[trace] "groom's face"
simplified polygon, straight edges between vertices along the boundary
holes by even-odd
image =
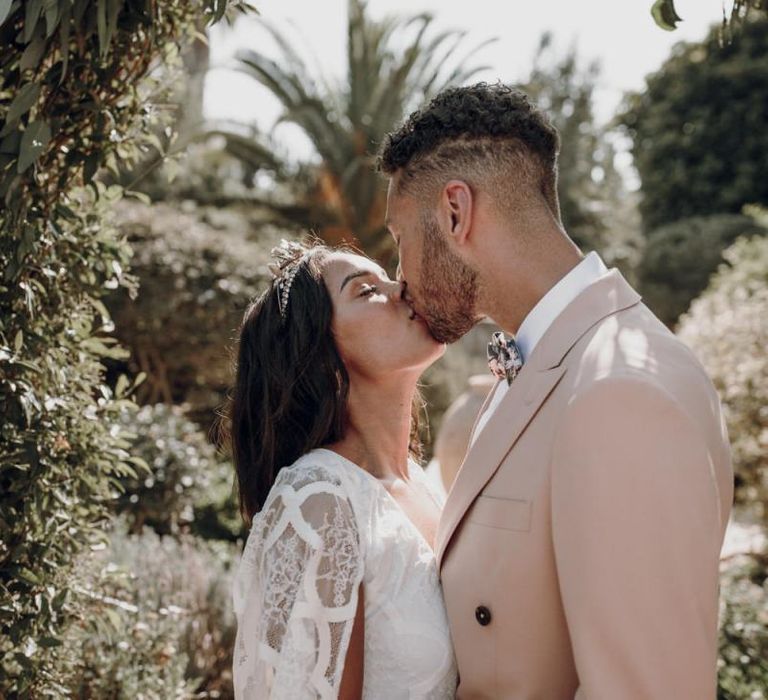
[[[441,230],[435,212],[411,196],[397,192],[393,178],[390,182],[387,201],[387,225],[398,247],[400,277],[407,283],[406,299],[426,322],[433,337],[441,343],[452,343],[459,339],[473,327],[479,318],[476,312],[477,290],[477,274],[449,248],[446,233]]]

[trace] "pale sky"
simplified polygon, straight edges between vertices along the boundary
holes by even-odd
[[[466,29],[466,49],[488,38],[499,37],[497,42],[485,48],[474,60],[493,67],[475,80],[515,82],[526,78],[541,33],[551,31],[562,54],[575,42],[583,65],[596,58],[602,66],[600,86],[596,94],[596,114],[599,121],[611,119],[625,91],[642,89],[645,75],[658,69],[678,41],[696,41],[704,37],[710,24],[721,20],[724,0],[676,0],[676,8],[683,21],[673,33],[658,29],[650,15],[651,0],[463,0],[369,0],[368,13],[375,18],[389,14],[410,15],[427,10],[435,15],[433,30]],[[217,25],[211,32],[211,70],[206,81],[205,117],[257,123],[262,130],[269,132],[280,113],[279,102],[254,80],[232,70],[234,52],[240,48],[252,48],[278,59],[279,53],[256,19],[242,18],[233,29]],[[346,0],[254,0],[262,15],[292,35],[312,66],[338,80],[345,76]],[[275,134],[293,156],[305,158],[312,150],[296,126],[281,126]]]

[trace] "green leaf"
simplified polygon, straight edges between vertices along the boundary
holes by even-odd
[[[104,303],[97,299],[93,298],[88,298],[87,302],[88,301],[91,305],[99,314],[103,319],[109,319],[110,315],[108,310]]]
[[[7,123],[15,122],[24,114],[29,111],[39,98],[41,87],[39,84],[30,82],[24,85],[11,103],[6,118]]]
[[[62,640],[52,637],[43,637],[38,640],[39,645],[42,647],[46,647],[48,648],[61,646],[63,644]]]
[[[138,456],[132,455],[127,460],[127,462],[131,463],[138,467],[143,472],[148,475],[152,473],[152,470],[148,463],[142,458]]]
[[[36,585],[40,584],[40,580],[33,572],[28,569],[21,567],[17,572],[17,577],[29,583]]]
[[[16,252],[16,259],[21,264],[28,254],[34,250],[35,236],[35,230],[33,226],[26,224],[24,228],[19,245]]]
[[[21,57],[19,66],[22,71],[37,68],[45,50],[45,39],[41,30],[36,37],[28,44]]]
[[[51,138],[51,132],[50,127],[46,121],[35,121],[29,125],[22,136],[19,159],[17,169],[19,173],[24,172],[45,150]]]
[[[125,374],[121,374],[118,378],[115,389],[115,397],[122,397],[124,393],[129,384],[129,379]]]
[[[112,630],[116,632],[120,631],[122,623],[122,620],[120,615],[117,611],[110,607],[105,607],[104,612],[111,626]]]
[[[677,14],[674,5],[674,0],[656,0],[651,9],[651,13],[654,20],[658,26],[666,31],[672,31],[676,29],[676,24],[683,20]]]
[[[58,24],[59,16],[59,0],[46,0],[44,9],[46,24],[46,37],[50,37]]]
[[[28,0],[25,7],[25,14],[23,40],[25,43],[30,41],[34,33],[43,5],[43,0]]]
[[[227,0],[215,0],[216,6],[214,17],[212,24],[219,22],[222,19],[226,12],[227,6]]]
[[[0,27],[9,15],[12,3],[12,0],[0,0]]]
[[[14,363],[16,365],[21,366],[32,371],[39,373],[42,371],[40,367],[32,362],[27,361],[23,360],[15,360]]]
[[[100,49],[100,54],[102,57],[106,54],[106,50],[108,46],[108,42],[106,40],[107,28],[106,5],[106,0],[97,0],[97,27]]]
[[[23,331],[19,330],[16,334],[14,341],[14,349],[17,353],[21,350],[23,343]]]
[[[62,83],[67,71],[69,58],[69,42],[71,23],[71,0],[64,0],[61,11],[61,16],[59,30],[60,48],[62,55],[62,71],[59,83]]]
[[[93,151],[86,157],[83,169],[83,177],[86,183],[92,180],[101,164],[101,151]]]
[[[150,197],[145,193],[137,191],[129,191],[127,190],[124,192],[124,196],[134,198],[147,205],[151,205],[152,201]]]
[[[101,58],[105,57],[108,52],[112,38],[117,29],[117,23],[122,4],[122,0],[98,0],[97,7],[97,24]]]
[[[68,221],[73,222],[78,221],[78,216],[71,208],[66,205],[58,202],[55,206],[55,210],[57,214]]]
[[[107,44],[111,43],[113,37],[117,31],[118,18],[123,4],[123,0],[108,0],[107,9]]]
[[[59,591],[55,596],[52,601],[51,605],[54,610],[59,611],[63,608],[69,591],[65,588]]]

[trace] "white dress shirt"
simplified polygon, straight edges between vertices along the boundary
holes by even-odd
[[[590,252],[566,275],[547,292],[527,315],[521,324],[515,339],[522,355],[523,361],[526,362],[547,330],[564,309],[589,286],[608,271],[600,256],[595,252]],[[491,403],[481,417],[473,436],[472,445],[505,395],[509,387],[505,380],[501,380]]]

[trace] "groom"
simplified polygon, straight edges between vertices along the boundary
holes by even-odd
[[[439,341],[455,342],[483,317],[490,317],[507,333],[489,346],[490,363],[499,379],[478,416],[465,460],[448,497],[438,532],[436,551],[460,674],[458,698],[577,700],[704,700],[715,697],[716,683],[719,554],[732,502],[732,473],[727,436],[717,394],[696,358],[652,313],[616,269],[607,270],[597,253],[584,256],[562,228],[557,192],[558,133],[546,118],[520,91],[501,85],[482,84],[445,91],[386,138],[379,165],[389,178],[388,226],[396,242],[411,304]]]

